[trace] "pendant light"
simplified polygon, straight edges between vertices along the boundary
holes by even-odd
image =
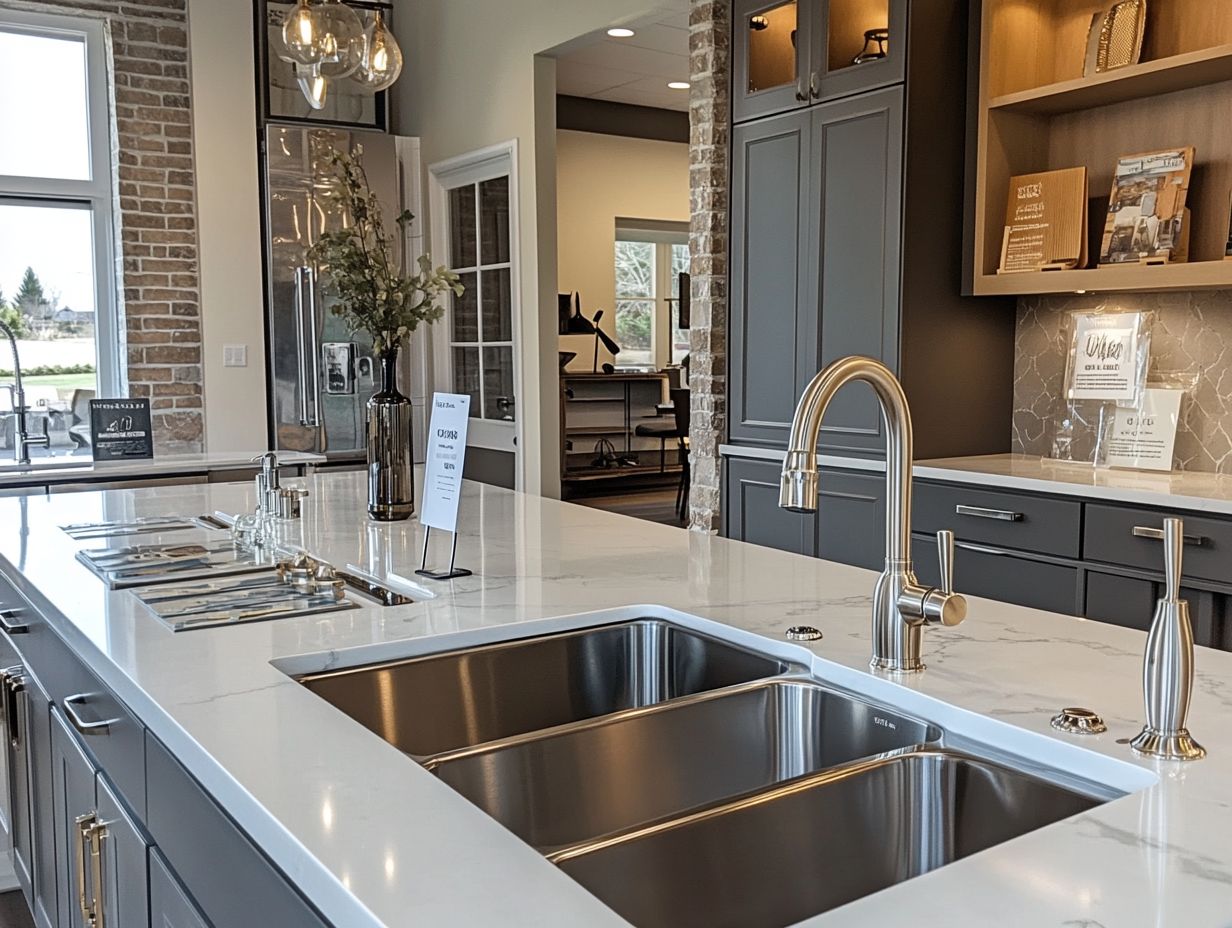
[[[282,28],[282,36],[286,58],[294,64],[311,65],[320,60],[320,51],[318,45],[321,33],[315,10],[307,0],[297,0],[295,7],[285,17]]]
[[[319,55],[320,72],[323,77],[333,79],[349,77],[359,68],[364,46],[364,26],[356,12],[340,0],[320,0],[312,7],[320,30],[316,45]]]
[[[329,80],[350,78],[371,92],[387,90],[399,78],[403,65],[403,55],[380,9],[371,10],[368,24],[343,0],[297,0],[284,19],[282,26],[282,48],[276,50],[278,56],[294,65],[296,81],[311,108],[318,110],[325,108]]]
[[[389,88],[399,77],[402,69],[403,59],[402,53],[394,37],[385,24],[382,12],[377,9],[371,23],[365,31],[362,57],[359,70],[355,76],[357,81],[374,92],[378,92]]]

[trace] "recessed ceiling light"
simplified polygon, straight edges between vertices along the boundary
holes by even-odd
[[[667,84],[668,88],[675,90],[685,90],[690,89],[690,83],[686,81],[672,81]]]
[[[635,31],[629,28],[623,27],[615,27],[607,30],[607,35],[616,38],[627,38],[635,36]]]

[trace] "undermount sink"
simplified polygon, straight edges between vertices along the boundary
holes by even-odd
[[[782,928],[1091,808],[1123,792],[1024,763],[1016,770],[1009,755],[807,676],[803,666],[665,620],[648,618],[317,673],[294,673],[299,682],[401,750],[560,867],[638,928]]]
[[[783,662],[659,620],[647,619],[300,677],[302,684],[395,746],[420,761],[450,751],[776,675],[790,668]]]
[[[531,845],[547,852],[869,756],[938,739],[939,730],[802,680],[750,684],[736,692],[714,692],[614,717],[599,719],[544,735],[530,735],[432,760],[428,765],[441,779]]]
[[[562,869],[638,928],[779,928],[816,915],[1091,808],[1101,801],[991,762],[941,750],[921,750],[871,760],[788,784],[758,795],[563,853],[554,859]]]

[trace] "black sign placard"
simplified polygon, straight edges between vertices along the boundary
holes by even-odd
[[[150,404],[149,399],[92,399],[90,405],[92,448],[95,461],[149,459],[153,457],[153,443]]]

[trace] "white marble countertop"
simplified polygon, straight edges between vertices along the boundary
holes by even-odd
[[[1232,654],[1199,649],[1191,727],[1211,756],[1187,767],[1136,760],[1122,743],[1140,727],[1143,633],[974,598],[963,626],[925,631],[926,672],[896,681],[867,670],[873,573],[489,487],[466,484],[457,561],[476,575],[430,586],[436,597],[413,605],[172,634],[124,592],[109,592],[72,557],[76,546],[57,524],[141,515],[250,509],[247,483],[0,499],[0,567],[337,928],[418,925],[520,928],[602,928],[626,923],[541,857],[395,749],[285,676],[270,661],[293,658],[303,667],[337,666],[440,648],[442,634],[455,646],[517,634],[510,624],[607,609],[607,621],[672,609],[768,636],[780,652],[808,659],[815,675],[1009,749],[1135,791],[1115,801],[803,923],[811,928],[1112,926],[1225,927],[1232,923]],[[312,491],[300,528],[318,554],[339,563],[408,575],[418,563],[422,527],[416,522],[377,526],[363,520],[363,474],[316,474],[305,481]],[[1108,718],[1109,733],[1079,740],[1052,731],[1048,717],[1063,705],[1088,705]],[[809,650],[781,641],[784,627],[802,622],[818,625],[826,636]],[[594,622],[594,617],[536,623],[535,631]]]
[[[913,470],[915,478],[962,483],[989,488],[1075,496],[1091,499],[1228,515],[1232,515],[1232,475],[1195,472],[1156,472],[1099,467],[1020,454],[997,454],[916,461]],[[833,455],[820,455],[820,466],[855,470],[884,471],[884,461]],[[723,455],[781,462],[785,456],[781,450],[721,445]]]
[[[85,457],[68,457],[51,459],[51,463],[21,466],[0,459],[0,489],[56,483],[133,479],[249,468],[253,467],[252,459],[263,451],[213,452],[157,455],[151,459],[95,462]],[[324,455],[300,452],[278,451],[279,461],[288,465],[321,464],[327,460]]]

